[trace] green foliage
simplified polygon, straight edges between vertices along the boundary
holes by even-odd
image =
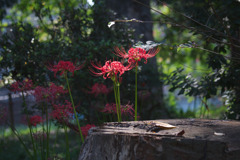
[[[89,106],[94,105],[96,100],[93,96],[89,96],[85,91],[96,82],[103,81],[102,77],[98,78],[94,78],[89,74],[88,67],[91,61],[103,62],[107,59],[112,59],[112,53],[114,46],[119,46],[128,47],[132,45],[133,41],[133,31],[129,29],[128,24],[117,24],[110,28],[107,27],[108,22],[115,19],[114,15],[111,11],[106,9],[104,1],[96,1],[94,6],[83,5],[80,0],[73,0],[67,1],[63,0],[59,1],[50,0],[46,1],[38,0],[32,0],[30,1],[21,1],[11,9],[10,14],[4,17],[12,22],[5,28],[3,36],[0,37],[1,54],[2,60],[0,65],[3,71],[3,76],[6,77],[10,75],[14,80],[21,80],[25,78],[32,79],[36,85],[46,85],[49,81],[59,83],[61,80],[54,77],[52,72],[48,71],[48,66],[56,63],[60,60],[68,60],[77,64],[81,64],[85,63],[85,67],[81,70],[75,73],[75,75],[69,79],[72,88],[74,88],[73,95],[77,101],[76,104],[81,106],[81,113],[87,113],[91,114],[92,110]],[[86,115],[86,120],[90,120],[89,115]]]
[[[27,155],[24,149],[21,144],[17,139],[11,132],[10,129],[5,129],[5,134],[0,136],[0,155],[1,159],[8,160],[28,160],[30,159]],[[51,153],[51,158],[55,157],[56,160],[61,160],[65,158],[65,138],[64,131],[59,129],[55,127],[51,127],[52,134],[50,136]],[[75,140],[79,138],[77,136],[74,132],[69,132],[69,139],[71,150],[71,158],[73,159],[77,159],[79,155],[79,147],[75,147],[78,146],[78,141]],[[25,143],[31,148],[29,132],[29,129],[25,126],[18,126],[17,129]],[[41,128],[40,126],[38,130]]]
[[[227,105],[229,108],[229,118],[239,119],[240,107],[240,102],[239,98],[240,92],[240,84],[238,80],[240,78],[239,71],[239,52],[240,40],[238,35],[239,33],[239,23],[240,11],[238,8],[240,7],[240,3],[236,1],[204,1],[198,0],[193,2],[185,0],[177,1],[173,1],[169,0],[164,2],[160,1],[155,2],[160,5],[159,6],[161,14],[158,13],[154,14],[154,20],[159,21],[161,25],[156,25],[161,31],[156,34],[160,34],[159,40],[161,40],[167,44],[162,51],[161,63],[163,66],[165,74],[171,73],[166,82],[171,85],[171,92],[179,88],[179,94],[183,94],[191,96],[200,96],[208,99],[216,95],[227,95],[229,102]],[[176,67],[168,66],[173,63]]]

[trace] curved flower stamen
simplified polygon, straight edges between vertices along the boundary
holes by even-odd
[[[118,73],[119,75],[119,79],[120,77],[124,72],[132,69],[134,67],[130,64],[129,64],[126,66],[124,66],[121,62],[117,61],[112,61],[110,60],[105,62],[105,65],[101,66],[100,63],[93,64],[95,63],[91,62],[92,66],[96,69],[100,71],[99,72],[95,72],[92,68],[89,68],[90,72],[97,76],[103,76],[104,79],[111,78],[113,81],[114,79],[116,80]]]
[[[115,53],[114,54],[125,59],[128,59],[128,63],[133,63],[137,65],[138,65],[138,62],[142,60],[140,59],[145,59],[145,63],[147,63],[147,59],[150,58],[154,57],[159,51],[160,50],[159,48],[155,49],[153,49],[149,50],[146,54],[146,50],[141,48],[130,48],[127,54],[123,47],[120,48],[116,47],[114,49]]]

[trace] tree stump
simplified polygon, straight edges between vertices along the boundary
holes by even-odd
[[[80,151],[79,160],[240,160],[240,122],[236,121],[215,120],[195,119],[173,119],[169,120],[139,121],[133,122],[123,122],[119,123],[115,122],[110,123],[106,123],[102,126],[91,129],[87,138]],[[167,123],[176,126],[176,128],[168,129],[157,126],[158,122]]]

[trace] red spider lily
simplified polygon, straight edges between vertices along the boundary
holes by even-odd
[[[73,110],[72,105],[69,101],[65,100],[65,105],[61,105],[61,104],[58,105],[54,104],[53,107],[54,108],[52,112],[51,111],[51,116],[55,119],[60,121],[64,121],[69,119],[70,115],[72,115],[74,113]]]
[[[42,117],[37,115],[30,117],[29,122],[30,125],[32,126],[36,126],[38,124],[42,123],[43,121]]]
[[[67,71],[71,72],[72,74],[73,75],[74,75],[74,71],[79,70],[83,67],[83,65],[77,66],[75,66],[72,62],[68,61],[59,61],[57,65],[55,65],[48,67],[48,69],[54,72],[54,76],[56,76],[57,72],[60,72],[60,76],[66,73],[67,73]]]
[[[93,124],[91,125],[92,124],[88,124],[85,126],[81,127],[81,129],[83,136],[87,137],[89,129],[93,127],[97,127]]]
[[[87,92],[90,94],[95,94],[95,97],[99,95],[100,94],[106,94],[106,95],[112,90],[109,88],[107,88],[107,86],[103,84],[96,83],[90,88],[91,90]]]
[[[33,84],[32,80],[26,79],[21,82],[19,81],[14,82],[10,87],[10,90],[14,92],[14,93],[19,92],[25,92],[31,90],[33,88]]]
[[[110,61],[106,61],[104,66],[100,66],[102,65],[98,63],[96,65],[93,63],[91,63],[94,68],[100,71],[101,72],[95,72],[93,69],[89,68],[89,69],[94,75],[99,76],[103,76],[104,79],[108,78],[112,78],[110,79],[117,81],[117,75],[119,72],[119,79],[121,80],[120,76],[126,71],[128,71],[132,69],[134,67],[130,64],[129,64],[125,67],[121,62],[117,61],[113,61],[109,60]]]
[[[146,50],[141,48],[130,48],[127,54],[123,47],[120,48],[116,47],[114,49],[116,53],[115,53],[116,55],[121,57],[125,59],[129,58],[128,59],[128,63],[133,63],[137,65],[138,65],[138,62],[141,61],[142,58],[145,59],[145,63],[147,63],[147,59],[150,58],[154,57],[159,51],[159,48],[155,49],[152,49],[147,52],[149,53],[146,53]]]
[[[127,104],[125,105],[121,105],[121,114],[124,115],[129,115],[133,117],[134,117],[134,112],[133,105]],[[117,114],[116,104],[112,103],[111,104],[107,103],[105,107],[101,112],[106,113],[113,114],[111,113]]]
[[[65,89],[61,86],[58,86],[53,83],[50,83],[50,86],[47,88],[39,86],[38,86],[34,89],[34,93],[33,94],[37,102],[43,102],[54,103],[57,98],[62,94],[67,93],[67,90],[63,90]]]

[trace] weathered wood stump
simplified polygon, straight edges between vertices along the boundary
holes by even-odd
[[[240,122],[236,121],[213,120],[195,119],[173,119],[169,120],[139,121],[135,122],[107,123],[102,126],[91,129],[87,138],[80,152],[79,160],[240,160]],[[176,128],[170,129],[165,129],[155,126],[156,122],[161,122],[170,124],[176,126]]]

